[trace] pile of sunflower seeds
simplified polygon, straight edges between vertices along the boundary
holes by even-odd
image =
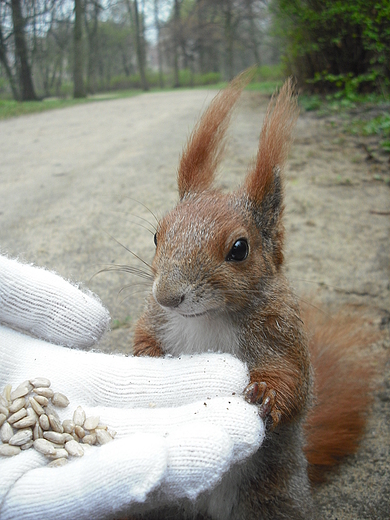
[[[10,384],[5,387],[0,397],[0,456],[14,456],[32,447],[52,461],[49,466],[60,466],[66,463],[69,457],[80,457],[84,455],[84,449],[92,445],[102,445],[113,440],[116,432],[109,430],[107,426],[100,423],[100,416],[86,417],[86,413],[80,406],[74,411],[72,419],[61,421],[54,407],[66,408],[70,402],[64,394],[51,390],[51,381],[45,378],[40,377],[22,382],[14,391]]]

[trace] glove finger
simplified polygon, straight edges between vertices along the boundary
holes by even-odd
[[[20,518],[28,520],[65,520],[76,517],[80,520],[107,518],[119,513],[145,511],[171,500],[184,497],[195,499],[201,492],[212,489],[219,481],[232,464],[233,447],[230,437],[220,428],[211,424],[199,422],[195,424],[186,424],[164,439],[156,435],[140,434],[129,436],[98,448],[91,447],[84,457],[60,468],[41,468],[30,471],[18,480],[7,495],[1,507],[1,520]]]
[[[163,496],[171,499],[184,497],[195,500],[199,494],[215,487],[234,462],[234,448],[232,440],[223,429],[215,425],[203,422],[189,423],[178,428],[166,438],[169,451],[168,471],[161,490]]]
[[[110,319],[108,311],[104,308],[98,299],[90,293],[83,292],[79,289],[59,276],[44,269],[23,264],[15,260],[0,256],[0,321],[54,343],[75,347],[88,347],[96,343],[107,329]]]
[[[0,472],[1,476],[0,481],[0,518],[2,518],[1,510],[1,505],[10,489],[11,489],[14,483],[26,473],[31,470],[47,465],[47,460],[43,455],[32,449],[29,449],[17,456],[11,457],[10,458],[0,457]]]
[[[17,481],[7,495],[1,508],[1,520],[20,518],[27,520],[67,520],[71,518],[85,519],[110,517],[133,503],[142,503],[153,489],[160,484],[165,475],[168,458],[168,449],[165,441],[156,436],[143,434],[116,441],[98,448],[90,448],[84,457],[57,468],[44,467],[30,471]]]
[[[31,338],[4,327],[0,327],[0,354],[2,361],[0,368],[0,386],[9,383],[16,385],[27,379],[43,376],[51,379],[54,390],[65,393],[70,400],[82,405],[98,405],[120,407],[143,407],[152,402],[157,406],[176,406],[207,397],[211,398],[224,395],[241,394],[249,382],[248,370],[245,364],[228,354],[206,354],[176,358],[147,358],[129,357],[68,349]]]
[[[242,397],[224,397],[204,401],[200,401],[174,408],[147,408],[121,409],[97,407],[85,409],[88,416],[99,415],[101,422],[117,432],[116,438],[126,437],[138,432],[152,433],[162,437],[172,438],[178,428],[186,427],[190,424],[193,428],[198,423],[202,424],[206,423],[215,425],[226,433],[231,440],[233,450],[232,454],[233,462],[238,462],[248,457],[258,450],[263,441],[265,433],[264,424],[258,413],[256,406],[247,403]]]

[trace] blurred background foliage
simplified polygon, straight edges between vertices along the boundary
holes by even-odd
[[[309,110],[317,109],[325,100],[338,107],[380,96],[388,100],[390,76],[390,0],[0,0],[0,109],[10,99],[18,102],[91,97],[108,93],[112,95],[135,89],[141,90],[218,85],[229,80],[245,68],[255,65],[256,72],[251,89],[260,82],[272,89],[287,75],[295,76],[300,88],[312,97],[303,99],[303,105]]]

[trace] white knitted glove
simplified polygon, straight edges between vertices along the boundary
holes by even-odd
[[[254,453],[260,446],[264,436],[264,426],[254,406],[247,404],[241,395],[249,380],[247,367],[230,355],[210,354],[177,358],[139,358],[109,355],[66,348],[48,343],[44,339],[64,345],[78,347],[94,344],[107,328],[109,317],[107,312],[92,295],[86,294],[52,273],[0,257],[0,321],[43,338],[35,339],[4,326],[0,326],[0,392],[6,386],[0,405],[9,407],[9,389],[6,385],[11,384],[14,390],[23,381],[39,377],[50,378],[52,390],[64,393],[71,401],[66,408],[56,409],[61,420],[72,418],[75,407],[82,406],[88,416],[100,416],[100,421],[117,432],[115,439],[101,446],[91,446],[81,458],[71,457],[66,465],[53,468],[48,466],[49,459],[31,447],[12,457],[0,456],[0,519],[70,519],[110,518],[115,514],[144,511],[183,497],[194,499],[202,492],[213,488],[229,468]],[[3,418],[0,435],[8,421]]]

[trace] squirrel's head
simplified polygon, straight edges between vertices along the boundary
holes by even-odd
[[[178,184],[180,200],[177,206],[160,221],[155,237],[156,251],[153,266],[155,277],[152,292],[157,303],[166,309],[171,309],[185,317],[191,317],[220,312],[240,310],[252,293],[279,271],[283,262],[283,186],[281,174],[291,141],[291,132],[298,114],[297,103],[291,80],[287,80],[277,97],[272,98],[264,120],[257,157],[242,186],[230,194],[224,194],[213,187],[214,176],[223,148],[224,138],[233,108],[247,81],[245,72],[216,96],[197,124],[182,155],[178,171]]]

